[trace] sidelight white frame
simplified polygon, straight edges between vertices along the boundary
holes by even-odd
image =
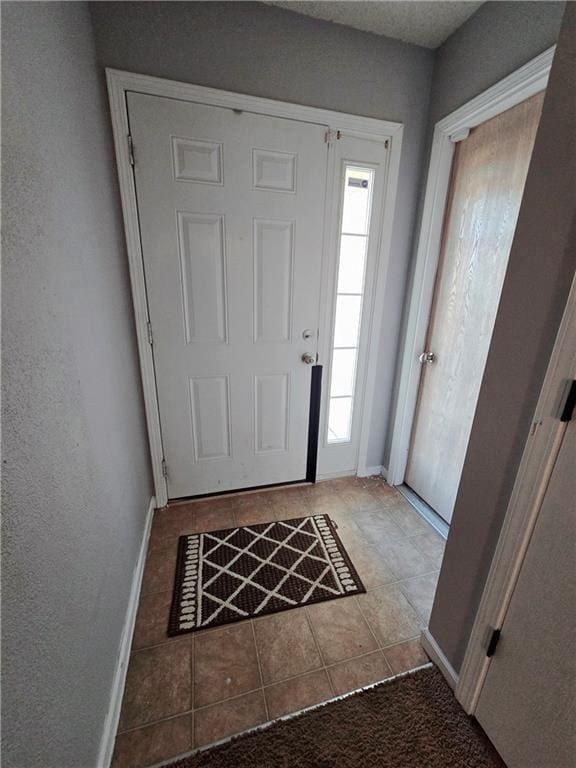
[[[400,371],[398,393],[393,428],[387,480],[390,485],[401,485],[405,478],[414,419],[417,405],[422,367],[417,358],[425,349],[440,253],[442,230],[455,144],[467,137],[471,129],[513,107],[546,88],[555,50],[554,45],[522,67],[438,122],[435,126],[410,299]]]
[[[382,316],[375,318],[376,305],[375,298],[379,291],[385,292],[385,273],[382,277],[382,284],[378,286],[379,264],[382,258],[380,241],[385,225],[384,219],[387,214],[393,216],[394,206],[387,206],[386,196],[388,189],[386,182],[389,174],[390,156],[386,149],[383,167],[384,181],[381,196],[377,193],[372,203],[370,240],[374,238],[376,258],[369,258],[371,249],[367,250],[357,363],[354,379],[354,397],[350,441],[328,443],[327,431],[330,401],[330,392],[339,262],[340,230],[343,200],[342,171],[347,164],[377,170],[377,164],[365,161],[362,154],[335,152],[332,158],[332,165],[335,176],[328,188],[330,197],[327,201],[330,210],[326,214],[326,233],[328,252],[332,254],[332,259],[326,261],[322,284],[321,316],[325,324],[320,330],[319,361],[324,366],[323,373],[322,404],[318,445],[319,466],[322,464],[322,450],[338,451],[339,445],[345,449],[352,443],[357,443],[353,469],[332,471],[319,470],[318,479],[326,479],[354,473],[361,477],[381,474],[382,467],[367,466],[369,430],[375,393],[370,396],[366,394],[366,387],[370,379],[368,375],[371,360],[375,370],[377,359],[377,349],[370,348],[373,331],[381,326]],[[342,139],[350,138],[357,139],[359,134],[342,130]],[[370,406],[370,414],[366,412],[365,404]]]
[[[334,138],[339,130],[360,137],[389,143],[389,164],[385,187],[382,231],[379,250],[364,387],[365,391],[357,471],[359,475],[367,473],[368,434],[375,392],[376,365],[395,206],[403,131],[402,124],[220,90],[107,68],[106,74],[129,265],[140,364],[156,500],[160,507],[168,502],[167,484],[163,474],[163,450],[152,348],[149,342],[149,319],[134,178],[128,143],[129,127],[126,94],[131,91],[209,105],[243,110],[265,115],[324,125]],[[326,202],[330,199],[331,185],[335,184],[334,153],[328,153]],[[325,231],[323,251],[323,270],[330,258],[329,239]],[[320,327],[325,327],[323,315],[327,302],[323,301],[320,308]],[[328,218],[325,214],[325,229]]]

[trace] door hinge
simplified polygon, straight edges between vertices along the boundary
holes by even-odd
[[[341,130],[329,129],[325,133],[325,143],[330,143],[333,141],[341,139]]]
[[[132,166],[135,166],[134,152],[134,148],[133,141],[131,135],[127,135],[127,143],[128,147],[129,161]]]
[[[163,478],[166,479],[168,478],[168,473],[166,460],[162,458],[161,466]]]
[[[152,325],[150,321],[148,321],[147,324],[147,328],[148,340],[150,345],[153,345],[153,336]]]
[[[491,632],[488,641],[486,649],[486,657],[492,657],[496,650],[501,634],[501,630],[491,628]]]
[[[384,143],[385,150],[386,149],[390,148],[389,147],[389,141],[387,138]]]
[[[560,422],[570,422],[574,417],[574,411],[576,407],[576,379],[571,382],[560,418]]]

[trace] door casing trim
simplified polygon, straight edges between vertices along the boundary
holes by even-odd
[[[388,266],[403,132],[403,124],[219,90],[145,75],[107,68],[106,75],[129,266],[137,339],[155,494],[159,508],[168,502],[167,486],[162,467],[164,457],[152,350],[149,340],[149,316],[139,226],[135,184],[128,141],[129,127],[126,93],[131,91],[209,105],[249,111],[260,114],[326,125],[329,131],[345,130],[355,136],[389,142],[390,157],[384,197],[383,225],[379,251],[376,279],[377,289],[372,312],[373,322],[369,341],[365,381],[365,397],[360,434],[360,445],[357,473],[363,475],[366,471],[369,427],[373,401],[376,395],[376,358],[380,337],[380,327],[377,321],[382,319],[385,286]],[[328,184],[334,184],[333,159],[335,153],[328,152]],[[328,239],[325,235],[322,258],[324,265],[329,257]]]
[[[397,401],[394,418],[387,478],[389,485],[400,485],[404,482],[408,459],[413,424],[416,410],[422,367],[417,358],[425,347],[440,253],[441,237],[455,143],[466,138],[471,129],[511,108],[546,88],[555,48],[553,46],[522,67],[447,116],[435,125],[411,291],[408,303],[407,321],[400,366]]]
[[[474,714],[491,661],[486,654],[486,638],[489,629],[501,629],[510,603],[540,510],[568,424],[560,420],[570,382],[576,378],[576,356],[574,345],[576,334],[576,277],[574,277],[536,408],[497,545],[467,646],[455,691],[456,698],[468,714]]]

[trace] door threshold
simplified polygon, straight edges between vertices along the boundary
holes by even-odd
[[[278,490],[289,487],[302,486],[308,486],[314,484],[306,480],[297,480],[295,481],[289,481],[282,483],[278,483],[239,489],[234,489],[202,494],[186,497],[180,497],[168,500],[168,504],[172,506],[180,504],[189,504],[198,501],[202,501],[232,496],[248,495],[262,492]]]
[[[419,515],[441,535],[444,539],[448,538],[449,526],[432,507],[431,507],[407,485],[403,484],[395,487],[413,507]]]

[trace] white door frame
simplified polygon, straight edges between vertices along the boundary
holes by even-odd
[[[360,137],[389,142],[390,157],[385,189],[382,233],[379,250],[372,324],[368,350],[358,469],[359,474],[366,471],[368,432],[375,390],[376,364],[393,222],[403,131],[402,124],[251,96],[112,69],[106,69],[112,124],[127,247],[137,338],[155,493],[158,505],[165,506],[168,500],[166,480],[163,473],[163,451],[154,366],[149,330],[149,318],[132,161],[126,93],[130,91],[216,106],[249,111],[260,114],[326,125],[329,138],[341,130]],[[334,153],[328,153],[328,185],[334,184]],[[323,263],[329,261],[329,237],[324,236]],[[329,186],[326,196],[329,200]]]
[[[377,359],[377,349],[364,348],[365,342],[373,337],[373,330],[381,328],[382,320],[383,302],[378,302],[374,299],[385,292],[386,273],[384,269],[378,270],[378,264],[382,259],[381,241],[382,233],[390,230],[395,205],[387,206],[386,195],[389,190],[386,181],[389,175],[390,153],[385,149],[384,180],[381,202],[374,204],[374,211],[371,218],[377,222],[374,233],[376,259],[367,260],[366,269],[363,308],[361,315],[359,362],[355,377],[353,414],[358,413],[358,419],[353,415],[353,431],[357,428],[358,443],[355,472],[360,477],[382,474],[382,466],[367,466],[367,456],[374,394],[366,401],[365,394],[366,382],[374,382]],[[343,202],[342,171],[342,162],[356,163],[360,166],[371,167],[371,163],[364,160],[363,155],[347,154],[345,159],[334,152],[331,165],[336,177],[328,189],[326,223],[326,236],[328,251],[335,257],[326,261],[322,280],[323,292],[321,310],[323,325],[320,330],[319,361],[323,366],[322,409],[318,442],[318,452],[327,445],[327,430],[330,395],[330,383],[338,274],[338,254],[340,242],[340,227]],[[340,476],[341,472],[318,473],[318,479],[324,479]],[[348,137],[358,138],[358,134],[341,130],[343,141]],[[385,220],[386,215],[391,218],[388,227]],[[374,316],[379,309],[380,315]]]
[[[503,525],[467,647],[463,663],[455,690],[456,697],[467,713],[474,714],[491,660],[486,654],[486,643],[492,630],[502,627],[547,488],[568,422],[559,420],[571,380],[576,379],[576,279],[575,275],[538,401]]]
[[[401,364],[396,410],[394,420],[387,480],[390,485],[401,485],[404,481],[418,396],[422,367],[418,360],[425,347],[440,254],[441,238],[455,144],[467,137],[471,129],[513,107],[546,88],[555,48],[553,46],[522,67],[438,122],[435,126],[411,292]]]

